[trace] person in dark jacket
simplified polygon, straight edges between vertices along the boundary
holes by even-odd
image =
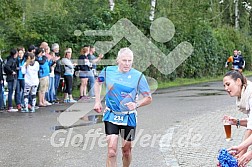
[[[57,98],[57,94],[56,93],[58,89],[60,83],[61,73],[62,71],[61,66],[61,62],[59,52],[59,45],[58,43],[54,43],[51,48],[52,50],[55,54],[56,60],[57,58],[56,63],[56,65],[54,69],[54,78],[55,94],[54,99],[56,100],[60,100]]]
[[[91,75],[92,76],[93,76],[93,72],[91,70],[92,64],[90,63],[90,59],[88,55],[89,55],[89,46],[83,46],[81,49],[81,54],[78,59],[78,65],[80,70],[79,73],[79,77],[81,81],[80,90],[80,98],[78,99],[88,99],[91,97],[87,96],[87,89],[88,81]]]
[[[17,76],[17,64],[16,60],[18,55],[18,53],[16,49],[12,49],[8,58],[7,57],[7,62],[4,67],[4,70],[7,76],[6,80],[8,84],[8,112],[17,112],[18,110],[13,108],[12,103],[12,96],[16,88]]]
[[[0,110],[3,110],[4,108],[4,99],[3,101],[4,96],[3,98],[4,92],[4,84],[3,71],[3,67],[4,63],[2,58],[1,57],[0,55]]]

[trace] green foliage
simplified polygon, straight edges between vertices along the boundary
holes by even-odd
[[[150,1],[142,0],[127,0],[115,1],[115,6],[114,11],[110,11],[108,1],[96,0],[74,0],[70,1],[62,0],[46,0],[42,1],[36,0],[2,0],[0,8],[0,50],[6,50],[5,55],[7,55],[9,49],[21,45],[27,47],[31,44],[39,45],[43,41],[47,41],[50,45],[56,42],[60,44],[61,52],[68,47],[73,48],[73,58],[78,58],[82,45],[92,45],[97,41],[109,41],[113,38],[108,36],[102,37],[93,37],[85,36],[84,30],[108,30],[119,20],[123,18],[129,19],[147,38],[151,39],[150,32],[150,27],[151,23],[149,19]],[[174,36],[171,40],[165,43],[161,43],[151,40],[166,56],[179,44],[184,41],[190,42],[194,48],[193,54],[174,71],[168,75],[164,75],[159,72],[157,68],[151,65],[144,73],[161,81],[169,81],[178,78],[196,78],[204,76],[217,76],[225,73],[224,65],[225,61],[232,53],[235,48],[241,50],[246,60],[246,70],[251,70],[252,40],[251,41],[252,14],[247,12],[240,1],[239,8],[240,20],[240,28],[238,31],[234,29],[234,2],[225,0],[221,5],[218,0],[179,0],[157,0],[157,5],[155,11],[155,17],[167,17],[172,21],[176,29]],[[119,48],[131,45],[126,39],[123,39],[104,56],[108,59],[115,59]],[[78,36],[73,33],[77,30],[81,32]],[[139,48],[144,48],[144,44],[139,44]],[[252,3],[252,0],[246,1]]]
[[[195,25],[194,29],[195,31],[191,34],[191,38],[190,42],[191,42],[194,48],[194,52],[190,58],[186,60],[186,67],[188,72],[185,76],[194,77],[200,77],[208,75],[213,76],[218,75],[219,73],[218,69],[223,66],[224,63],[221,60],[221,55],[217,52],[220,50],[218,46],[218,42],[213,36],[211,27],[203,22],[203,23]]]

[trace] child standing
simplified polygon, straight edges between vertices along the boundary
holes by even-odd
[[[35,55],[32,53],[28,53],[28,57],[25,63],[22,67],[22,72],[25,76],[25,81],[24,98],[24,108],[23,112],[29,112],[28,107],[28,95],[30,94],[32,98],[32,105],[31,112],[35,112],[36,98],[36,94],[39,83],[38,73],[39,69],[39,64],[36,60],[35,62]]]

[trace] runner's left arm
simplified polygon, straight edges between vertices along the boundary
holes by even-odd
[[[143,97],[143,98],[136,101],[136,108],[144,106],[150,104],[152,102],[152,98],[150,89],[147,81],[145,76],[143,75],[139,83],[139,92]]]

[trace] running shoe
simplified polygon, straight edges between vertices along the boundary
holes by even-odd
[[[28,108],[24,108],[20,111],[23,113],[29,112],[29,109]]]
[[[18,111],[21,111],[22,108],[20,104],[18,104],[17,107]]]
[[[33,108],[29,111],[32,113],[36,112],[35,111],[35,107],[31,107]]]
[[[69,103],[69,99],[64,99],[64,103]]]
[[[12,108],[14,107],[9,107],[7,111],[10,112],[17,112],[19,110],[17,109]]]
[[[73,99],[71,99],[67,102],[72,103],[76,103],[77,101]]]

